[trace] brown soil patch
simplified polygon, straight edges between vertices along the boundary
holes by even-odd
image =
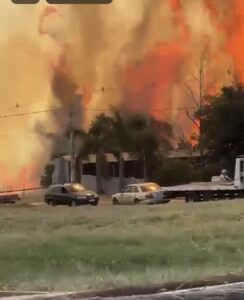
[[[185,289],[198,288],[202,287],[220,285],[224,284],[233,283],[244,282],[244,276],[238,275],[225,275],[227,276],[222,276],[203,279],[198,281],[180,282],[170,282],[162,284],[146,286],[135,286],[113,289],[99,291],[95,292],[77,293],[70,294],[65,296],[65,299],[68,300],[82,299],[100,297],[104,298],[111,297],[133,296],[140,295],[145,295],[154,294],[165,291],[173,291]],[[48,298],[45,297],[46,300],[62,300],[64,299],[61,295],[56,297],[52,297]],[[41,296],[36,300],[42,300]]]

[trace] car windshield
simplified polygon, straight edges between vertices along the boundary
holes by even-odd
[[[141,187],[142,192],[154,192],[159,190],[160,188],[160,186],[156,184],[147,184],[139,186]]]
[[[86,190],[86,188],[79,184],[74,184],[67,186],[67,189],[71,192],[81,192]]]

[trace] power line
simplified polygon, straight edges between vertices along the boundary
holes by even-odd
[[[62,110],[62,108],[58,107],[56,108],[52,108],[44,110],[35,111],[29,112],[20,113],[16,114],[0,115],[0,119],[7,118],[16,117],[20,117],[28,115],[33,115],[42,113],[46,113]],[[165,109],[154,109],[149,111],[153,111],[156,112],[173,111],[180,111],[184,112],[185,109],[191,110],[195,110],[193,108],[189,108],[185,107],[187,108],[175,108],[169,109],[171,108]],[[88,111],[105,112],[109,112],[110,110],[109,108],[105,109],[84,108],[83,108],[84,111]]]
[[[63,108],[59,107],[54,108],[50,108],[48,109],[35,111],[29,112],[25,112],[16,114],[0,115],[0,119],[15,117],[20,117],[29,115],[33,115],[43,113],[48,113],[60,110]],[[159,112],[157,113],[168,111],[166,112],[173,111],[177,111],[183,113],[187,111],[196,111],[196,107],[177,107],[175,108],[153,109],[150,110],[150,112]],[[0,133],[0,137],[8,136],[29,135],[40,135],[38,134],[39,133],[26,131],[27,132],[13,133],[9,133],[3,134],[5,133]],[[109,108],[105,109],[87,108],[82,109],[86,111],[105,112],[109,112],[110,110]],[[232,105],[233,103],[222,103],[222,105]],[[240,100],[241,101],[234,101],[234,103],[241,102],[244,102],[244,101]]]
[[[53,108],[42,110],[34,111],[30,112],[26,112],[14,114],[0,115],[0,119],[7,118],[16,117],[20,117],[29,115],[33,115],[43,113],[47,113],[57,111],[63,109],[60,107],[55,107],[57,108]],[[186,110],[190,111],[194,111],[197,109],[193,107],[177,107],[179,108],[174,108],[150,109],[150,112],[167,112],[176,111],[185,113]],[[86,108],[82,108],[83,111],[87,111],[104,112],[108,112],[111,110],[108,108],[104,109]]]
[[[37,101],[27,102],[27,101],[23,103],[20,103],[18,100],[15,104],[15,105],[8,108],[6,106],[5,108],[1,107],[0,108],[1,109],[6,109],[6,111],[8,111],[21,108],[21,107],[33,104],[49,101],[49,100],[44,101],[42,100],[35,100]],[[98,90],[91,91],[91,94],[95,94],[102,93],[111,92],[119,89],[117,88],[107,88],[103,87],[100,89],[96,89]]]
[[[55,108],[50,108],[42,110],[33,111],[31,112],[27,112],[12,114],[0,115],[0,119],[7,118],[15,117],[19,117],[29,115],[33,115],[43,113],[47,113],[56,111],[64,109],[61,107],[53,107]],[[196,107],[190,106],[184,106],[186,107],[167,108],[160,108],[162,109],[156,108],[153,109],[149,108],[150,112],[167,112],[176,111],[180,112],[185,113],[186,110],[191,111],[195,111],[197,110]],[[102,108],[82,108],[83,111],[87,111],[104,112],[109,112],[110,110],[110,108],[100,109]],[[221,103],[221,105],[233,105],[234,102],[235,103],[239,103],[244,102],[243,100],[239,100],[241,101],[233,101],[233,103],[229,103]],[[137,109],[140,110],[140,108]]]
[[[23,103],[19,104],[21,103],[17,102],[12,106],[10,107],[0,107],[1,110],[7,111],[11,111],[15,109],[16,110],[17,108],[17,110],[23,107],[24,106],[25,106],[37,103],[51,101],[47,100],[46,101],[40,100],[35,100],[37,101],[27,102],[27,101]]]
[[[4,115],[0,115],[0,119],[5,118],[15,117],[19,117],[28,115],[32,115],[42,113],[52,112],[58,110],[62,109],[60,108],[50,108],[52,109],[41,110],[37,111],[27,112],[15,114]]]

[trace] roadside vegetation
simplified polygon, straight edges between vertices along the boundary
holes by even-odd
[[[243,237],[244,225],[244,201],[233,201],[215,202],[200,204],[187,204],[181,201],[160,206],[126,206],[114,207],[105,203],[97,208],[89,207],[76,208],[58,207],[52,208],[44,206],[22,207],[1,207],[0,230],[0,286],[2,290],[14,289],[19,290],[91,290],[140,284],[161,283],[169,281],[199,279],[215,275],[225,275],[232,272],[239,275],[244,271],[241,263],[244,259],[244,241]]]

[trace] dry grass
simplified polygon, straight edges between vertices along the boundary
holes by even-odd
[[[157,283],[170,280],[179,280],[198,279],[211,275],[219,275],[232,272],[241,273],[244,256],[244,201],[227,201],[198,204],[187,204],[180,202],[159,206],[113,206],[106,204],[95,207],[81,207],[77,208],[40,206],[26,207],[22,205],[16,207],[12,206],[0,207],[0,284],[2,289],[39,290],[85,290],[134,284]]]

